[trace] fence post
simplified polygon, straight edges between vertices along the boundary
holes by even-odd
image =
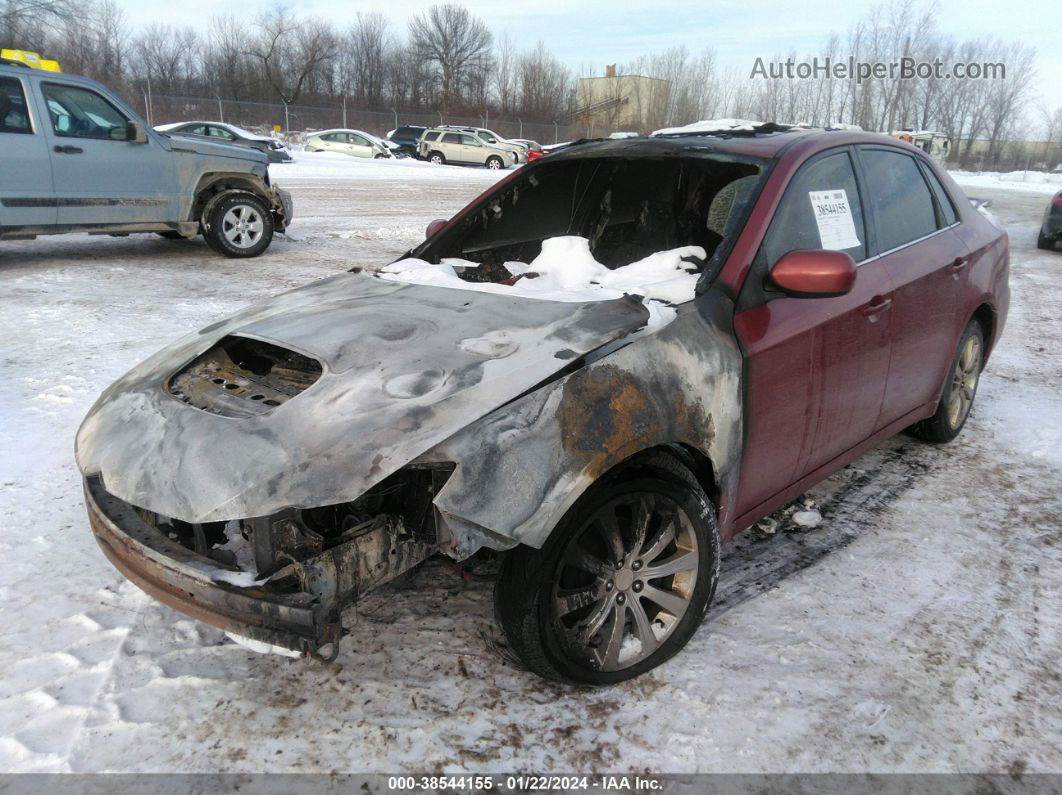
[[[523,139],[523,137],[522,120],[518,117],[519,130],[518,137],[519,138]]]
[[[343,96],[342,101],[342,127],[345,128],[347,127],[347,119],[346,98],[347,97]]]
[[[154,126],[152,116],[153,118],[152,108],[151,93],[150,78],[148,78],[146,82],[145,103],[146,115],[146,119],[149,125],[150,126]]]
[[[397,129],[399,125],[398,124],[398,114],[397,109],[392,109],[392,111],[394,115],[394,129],[398,130]]]
[[[285,125],[284,123],[285,133],[290,132],[289,115],[289,111],[287,99],[283,99]]]
[[[224,122],[222,101],[219,95],[215,95],[218,103],[219,115],[219,121]]]
[[[438,113],[440,121],[439,123],[441,127],[443,124],[443,116],[442,112],[437,110],[436,112]]]
[[[559,143],[558,123],[555,119],[553,123],[554,124],[555,132],[555,137],[554,144]]]

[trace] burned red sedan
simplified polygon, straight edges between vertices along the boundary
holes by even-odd
[[[114,565],[156,598],[240,638],[307,655],[334,654],[343,630],[343,610],[364,594],[435,553],[463,561],[485,550],[505,554],[496,586],[497,613],[509,643],[530,669],[550,678],[603,685],[637,676],[679,652],[702,621],[716,588],[721,544],[888,436],[908,429],[929,442],[947,442],[959,434],[971,411],[980,373],[1002,331],[1008,307],[1008,241],[924,152],[879,135],[763,126],[745,131],[703,132],[577,144],[519,170],[446,223],[436,223],[425,243],[383,269],[364,267],[279,296],[185,338],[138,366],[103,393],[78,432],[77,451],[93,533]]]

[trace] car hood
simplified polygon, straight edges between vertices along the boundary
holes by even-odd
[[[76,459],[84,475],[100,475],[107,491],[136,506],[188,522],[218,521],[272,514],[287,507],[306,507],[352,501],[380,480],[480,418],[570,367],[576,358],[645,326],[648,313],[637,297],[586,303],[565,303],[394,282],[360,274],[344,274],[281,295],[187,337],[143,362],[106,390],[85,418],[77,436]],[[221,416],[177,399],[170,391],[170,378],[225,338],[246,337],[293,350],[319,361],[322,371],[315,383],[280,405],[250,417]]]
[[[178,133],[165,133],[170,139],[172,149],[176,152],[185,152],[203,156],[222,157],[258,163],[265,163],[269,160],[265,154],[256,149],[229,143],[217,143],[184,136]]]

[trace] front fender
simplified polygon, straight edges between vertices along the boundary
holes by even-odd
[[[457,462],[456,470],[434,501],[442,521],[453,533],[444,550],[460,559],[482,545],[501,550],[519,543],[541,548],[563,515],[594,481],[638,452],[661,444],[680,443],[700,451],[714,463],[724,503],[728,500],[738,468],[742,436],[741,355],[732,335],[703,308],[710,296],[680,308],[679,316],[661,331],[640,336],[622,348],[500,408],[437,446],[425,459]]]

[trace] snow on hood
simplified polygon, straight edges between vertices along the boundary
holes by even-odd
[[[665,128],[654,131],[651,136],[680,133],[703,132],[710,132],[727,130],[746,131],[752,131],[763,122],[740,119],[723,118],[725,119],[704,120],[677,127]]]
[[[136,506],[188,522],[220,521],[272,514],[288,506],[306,507],[352,501],[380,480],[513,398],[551,378],[577,358],[646,327],[647,309],[633,296],[576,304],[400,283],[349,272],[281,295],[189,336],[145,361],[113,384],[93,406],[78,432],[75,457],[84,475],[100,475],[108,492]],[[167,385],[172,375],[229,334],[264,340],[319,359],[324,369],[318,381],[297,396],[259,416],[236,419],[200,410],[169,395]]]
[[[399,261],[385,267],[378,274],[380,278],[392,281],[452,288],[560,302],[580,302],[610,300],[627,295],[640,295],[650,314],[649,327],[656,328],[666,324],[676,316],[671,304],[681,304],[693,299],[699,276],[694,265],[683,258],[695,257],[703,261],[707,254],[701,246],[687,246],[656,253],[625,266],[611,269],[596,260],[591,252],[588,239],[578,236],[561,236],[543,240],[541,253],[529,264],[511,261],[504,263],[508,271],[519,278],[513,285],[487,282],[470,282],[459,277],[455,268],[477,268],[479,263],[448,257],[436,264],[413,258]]]

